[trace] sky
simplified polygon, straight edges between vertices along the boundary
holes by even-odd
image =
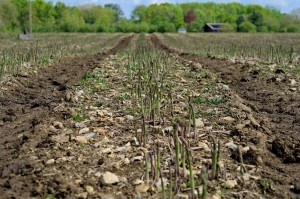
[[[288,13],[290,13],[293,9],[298,8],[300,8],[300,0],[208,0],[210,1],[204,0],[48,0],[46,1],[51,1],[54,3],[58,2],[56,1],[61,1],[70,6],[80,5],[90,3],[94,4],[103,5],[102,6],[109,3],[115,3],[120,5],[124,13],[125,17],[129,18],[134,7],[140,5],[148,5],[156,3],[157,4],[167,2],[177,4],[175,3],[197,2],[211,2],[220,3],[239,2],[243,4],[258,4],[264,6],[271,6],[276,8],[283,12]]]

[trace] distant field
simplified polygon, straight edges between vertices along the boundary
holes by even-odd
[[[24,67],[29,67],[32,65],[37,64],[40,66],[58,58],[62,56],[78,54],[94,54],[102,52],[104,48],[117,42],[124,34],[118,33],[84,33],[86,34],[78,33],[40,33],[34,34],[34,39],[29,41],[23,41],[18,39],[18,34],[12,33],[0,33],[0,76],[4,74],[16,74]]]
[[[232,58],[255,58],[282,65],[295,64],[300,64],[300,34],[294,33],[295,34],[277,33],[257,33],[253,34],[249,33],[223,33],[219,34],[211,33],[192,33],[184,34],[168,33],[166,34],[158,34],[159,37],[165,45],[169,46],[182,52],[208,56],[214,56]]]

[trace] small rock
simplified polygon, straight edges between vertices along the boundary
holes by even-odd
[[[222,86],[223,90],[229,90],[229,86],[224,84]]]
[[[210,152],[211,151],[209,147],[206,143],[202,142],[198,142],[198,148],[199,146],[202,150],[203,148],[205,152]]]
[[[112,149],[110,148],[104,148],[102,151],[103,154],[111,154],[112,153]]]
[[[62,123],[60,122],[54,122],[53,125],[56,129],[63,129],[64,127]]]
[[[76,94],[79,98],[83,93],[84,95],[84,91],[82,90],[78,90],[80,91],[76,92]]]
[[[238,146],[232,142],[229,142],[224,145],[234,151],[237,151],[238,150]]]
[[[130,162],[129,158],[126,158],[122,160],[124,164],[130,164]]]
[[[181,107],[177,106],[174,107],[174,112],[177,113],[181,113],[182,112]]]
[[[296,184],[295,182],[292,188],[292,191],[299,194],[300,192],[300,184],[298,181]]]
[[[83,180],[77,179],[73,182],[77,185],[80,184],[82,181]]]
[[[28,73],[24,71],[22,71],[18,73],[18,76],[23,77],[28,77]]]
[[[295,92],[293,91],[297,91],[297,89],[293,87],[294,88],[290,88],[289,90]]]
[[[225,123],[230,123],[231,124],[235,122],[235,119],[231,117],[224,117],[220,118],[220,122],[221,121]]]
[[[174,129],[172,128],[174,127],[171,126],[167,127],[163,129],[162,130],[165,135],[165,133],[169,133]]]
[[[102,173],[98,172],[97,172],[93,175],[97,177],[101,177]]]
[[[94,188],[91,186],[88,185],[85,187],[87,192],[91,194],[92,193],[94,192]]]
[[[142,156],[137,156],[132,158],[132,162],[139,162],[143,160],[145,158]]]
[[[98,193],[98,197],[100,197],[102,199],[112,199],[121,198],[116,196],[116,195],[105,193]]]
[[[139,179],[136,179],[133,183],[133,185],[137,185],[142,184],[145,182]]]
[[[114,174],[108,171],[106,172],[100,177],[100,181],[103,185],[107,185],[116,184],[120,181],[119,180],[118,176],[117,176]]]
[[[296,81],[293,79],[290,80],[291,86],[295,86],[296,85]]]
[[[64,134],[60,134],[62,135],[52,136],[51,139],[52,142],[61,143],[65,143],[69,142],[69,136]]]
[[[228,180],[222,184],[223,187],[230,188],[230,189],[233,188],[238,185],[236,180]]]
[[[82,193],[74,195],[77,197],[75,198],[81,198],[86,199],[88,196],[88,192],[84,192]]]
[[[246,112],[250,113],[251,112],[251,108],[247,106],[240,102],[236,102],[236,106],[240,109]]]
[[[103,117],[105,115],[104,112],[99,110],[100,111],[97,111],[98,116]]]
[[[87,133],[89,134],[85,134],[84,136],[86,139],[90,139],[94,137],[96,134],[97,133]]]
[[[135,118],[131,115],[126,115],[126,119],[130,121],[131,121]]]
[[[263,164],[263,160],[261,156],[259,156],[257,157],[257,161],[259,164]]]
[[[89,132],[91,130],[88,128],[84,128],[80,130],[79,133],[79,134],[83,134]]]
[[[75,139],[77,142],[85,144],[88,143],[87,139],[83,136],[76,136]]]
[[[141,184],[135,187],[137,188],[134,189],[137,189],[135,190],[141,193],[144,193],[148,191],[150,187],[148,187],[150,186],[145,184]]]
[[[184,194],[180,193],[176,195],[178,195],[178,198],[183,199],[189,199],[190,198],[189,195]]]
[[[204,123],[201,118],[199,118],[195,120],[195,124],[197,128],[198,127],[203,128],[205,126]]]
[[[249,114],[247,115],[249,120],[250,120],[253,125],[253,126],[258,127],[260,127],[260,125],[255,119],[252,114]]]
[[[77,128],[86,128],[86,124],[77,122],[75,124],[76,129]]]
[[[50,159],[45,163],[49,165],[54,163],[56,161],[54,159]]]
[[[49,128],[49,131],[53,133],[57,133],[58,131],[58,129],[51,125]]]
[[[94,132],[101,134],[103,134],[107,132],[108,131],[104,128],[102,127],[98,127],[94,129]]]

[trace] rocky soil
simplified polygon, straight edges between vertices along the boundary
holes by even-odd
[[[173,134],[175,126],[171,115],[176,116],[183,143],[187,139],[192,159],[192,170],[197,194],[203,194],[204,181],[207,181],[207,198],[299,198],[300,188],[300,146],[299,141],[300,119],[300,110],[299,79],[277,67],[259,65],[255,62],[247,63],[184,54],[180,54],[164,45],[152,34],[147,39],[147,45],[160,49],[160,53],[169,59],[165,83],[173,86],[171,90],[173,114],[168,107],[168,102],[164,102],[161,108],[161,117],[157,123],[146,120],[132,113],[133,105],[130,90],[131,83],[126,68],[131,54],[138,50],[139,35],[123,39],[104,54],[63,60],[48,68],[41,69],[36,75],[15,78],[1,85],[0,96],[0,188],[1,198],[163,198],[162,183],[165,187],[166,197],[170,198],[170,178],[175,171],[175,150]],[[177,180],[178,198],[191,198],[190,172],[182,169],[182,175]],[[219,171],[216,177],[211,178],[213,138],[220,142],[220,152]],[[188,100],[191,96],[195,114],[195,132],[185,131],[188,119]],[[144,146],[140,141],[143,121],[146,123],[148,134],[147,142]],[[152,160],[158,150],[161,155],[158,171]],[[204,169],[207,176],[202,176]]]

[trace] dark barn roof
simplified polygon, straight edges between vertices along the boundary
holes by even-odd
[[[223,24],[221,23],[206,23],[206,25],[204,27],[204,31],[207,32],[221,32],[221,28]]]

